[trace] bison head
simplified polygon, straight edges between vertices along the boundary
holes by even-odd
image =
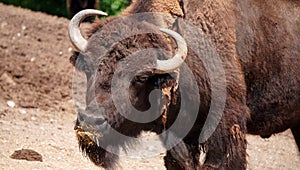
[[[80,148],[96,165],[104,167],[111,167],[115,164],[117,157],[116,152],[120,146],[122,147],[130,145],[131,141],[126,137],[137,137],[142,130],[150,130],[160,133],[165,127],[165,116],[166,108],[172,101],[176,104],[177,84],[176,71],[184,61],[187,54],[187,48],[186,43],[182,37],[174,31],[166,29],[160,29],[164,34],[159,33],[157,27],[144,21],[138,21],[134,19],[111,18],[103,21],[98,21],[90,32],[92,32],[87,39],[82,36],[80,32],[79,26],[82,20],[91,15],[106,15],[105,13],[95,10],[84,10],[75,15],[70,23],[69,32],[71,41],[80,53],[74,54],[71,59],[78,69],[84,71],[87,77],[86,108],[78,112],[75,128]],[[174,56],[164,60],[159,60],[166,56],[156,50],[145,50],[148,49],[163,49]],[[132,32],[136,34],[125,37],[121,35],[127,32]],[[149,30],[145,33],[139,33],[140,28]],[[114,22],[118,24],[119,28],[109,26]],[[142,120],[152,120],[148,122]],[[133,27],[132,24],[138,24]],[[112,41],[116,39],[119,41]]]

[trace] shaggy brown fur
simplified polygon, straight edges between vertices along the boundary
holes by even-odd
[[[245,136],[247,132],[265,137],[291,128],[299,147],[300,121],[300,38],[299,1],[288,1],[284,0],[272,1],[248,0],[244,1],[226,0],[200,0],[178,1],[135,0],[131,6],[126,9],[123,15],[141,12],[161,12],[184,18],[202,30],[215,46],[223,63],[226,77],[226,84],[218,84],[218,88],[226,86],[226,102],[222,118],[217,128],[212,135],[206,142],[199,144],[198,139],[208,113],[211,103],[211,87],[210,80],[204,66],[204,61],[190,49],[185,63],[192,69],[198,85],[201,102],[196,122],[188,134],[184,137],[183,141],[168,151],[164,159],[167,169],[246,169],[246,141]],[[142,49],[155,47],[174,52],[174,44],[165,36],[158,34],[146,34],[131,37],[121,41],[106,53],[95,71],[88,71],[87,109],[78,120],[75,128],[78,132],[79,144],[95,164],[107,167],[114,166],[117,157],[96,146],[89,137],[88,141],[80,135],[83,129],[96,135],[95,129],[84,128],[83,122],[88,123],[88,119],[92,114],[90,110],[92,101],[96,99],[99,104],[106,108],[101,117],[117,130],[128,136],[136,136],[143,130],[149,130],[159,133],[170,127],[177,118],[180,107],[180,91],[175,89],[177,80],[175,80],[167,74],[161,75],[154,74],[152,70],[140,71],[133,81],[130,87],[131,101],[137,109],[144,110],[149,109],[148,95],[152,89],[170,89],[171,102],[168,109],[165,125],[161,116],[155,121],[144,124],[132,122],[122,117],[116,110],[111,99],[110,89],[112,76],[119,61]],[[111,18],[95,24],[90,32],[89,45],[85,57],[81,56],[72,58],[73,63],[86,63],[91,66],[98,57],[104,40],[106,46],[113,41],[108,38],[121,36],[132,28],[127,27],[130,23],[118,21],[123,26],[120,30],[105,34],[107,39],[98,33],[98,29],[119,18]],[[185,29],[185,25],[178,21],[174,23],[172,27],[185,37],[198,38],[188,35],[190,33]],[[152,55],[145,55],[140,58],[148,61],[146,67],[154,67],[156,58]],[[206,152],[207,156],[204,164],[199,163],[200,152]],[[183,87],[188,86],[189,80],[184,80],[185,70],[180,70],[180,78],[184,79]],[[118,139],[115,146],[124,146],[131,142]],[[176,129],[170,133],[170,138],[180,136]],[[185,115],[182,124],[188,123],[189,115]],[[105,143],[107,134],[103,132],[101,142]],[[123,108],[123,112],[131,112],[127,108]],[[77,64],[77,68],[81,69],[81,64]],[[214,57],[207,53],[207,58]],[[148,29],[156,29],[150,25]],[[96,91],[96,96],[90,95]],[[193,92],[189,93],[193,99]],[[191,109],[185,112],[190,113]]]
[[[180,4],[180,0],[163,1],[161,0],[133,0],[132,4],[125,10],[124,9],[123,15],[130,14],[145,12],[151,12],[166,13],[182,17],[183,16],[183,12],[181,7]]]

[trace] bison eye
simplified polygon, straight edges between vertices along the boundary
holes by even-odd
[[[136,77],[136,82],[140,83],[144,83],[148,80],[149,76],[147,75],[140,75]]]

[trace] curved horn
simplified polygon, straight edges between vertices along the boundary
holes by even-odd
[[[97,10],[91,9],[87,9],[79,12],[72,18],[69,24],[69,36],[71,41],[75,48],[79,50],[81,52],[85,52],[87,45],[87,40],[81,35],[80,28],[80,23],[86,18],[90,16],[97,15],[107,16],[108,15],[104,12]]]
[[[155,71],[155,73],[160,74],[170,73],[179,67],[183,64],[185,59],[187,55],[187,45],[183,37],[179,34],[178,33],[168,29],[160,29],[160,31],[165,33],[173,37],[176,41],[178,48],[176,53],[173,58],[166,60],[157,60],[157,67]]]

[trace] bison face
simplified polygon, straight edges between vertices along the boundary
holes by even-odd
[[[147,34],[131,36],[119,42],[110,49],[99,59],[96,49],[104,49],[100,45],[98,37],[101,37],[97,31],[87,40],[82,37],[80,33],[79,26],[80,22],[86,17],[95,14],[103,15],[105,13],[94,10],[85,10],[74,16],[70,23],[69,33],[71,41],[76,48],[80,51],[81,55],[73,55],[72,60],[78,69],[84,71],[87,77],[86,106],[85,110],[79,110],[76,122],[75,129],[80,148],[96,165],[104,167],[112,167],[116,161],[119,146],[125,147],[132,142],[132,137],[137,137],[142,130],[150,130],[158,132],[163,129],[163,110],[170,100],[170,93],[175,92],[177,87],[177,69],[183,63],[187,53],[186,43],[180,35],[173,31],[165,29],[161,29],[161,31],[173,37],[176,42],[177,48],[173,58],[166,60],[158,60],[160,54],[151,52],[139,52],[146,48],[170,48],[165,50],[173,52],[170,43],[170,38],[166,38],[167,36],[159,34]]]

